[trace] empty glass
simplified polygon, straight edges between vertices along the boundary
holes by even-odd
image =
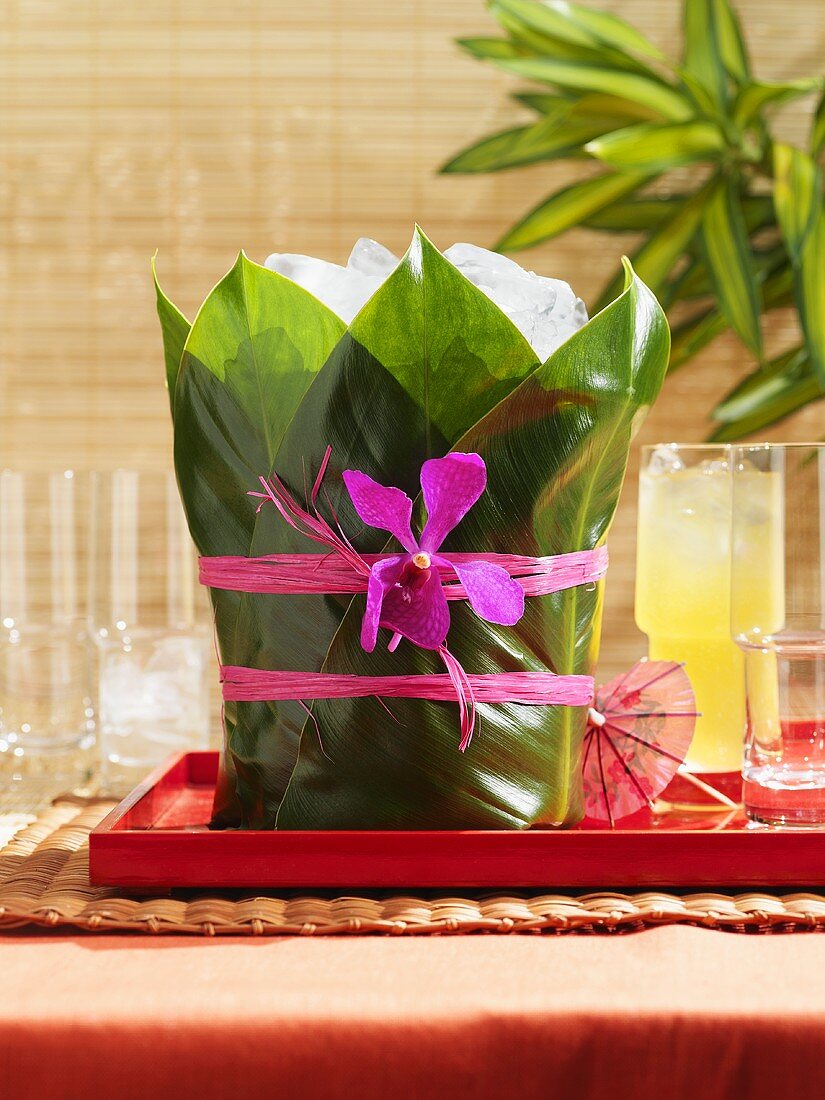
[[[113,792],[128,788],[174,751],[206,748],[208,742],[212,646],[206,596],[197,583],[196,559],[172,474],[118,470],[93,475],[95,527],[92,611],[93,633],[98,652],[100,729],[104,786]]]
[[[92,646],[86,619],[86,554],[88,535],[88,478],[73,471],[40,474],[5,469],[0,472],[0,779],[8,802],[13,792],[18,803],[34,806],[68,790],[88,785],[96,765],[95,743],[96,721]]]
[[[751,820],[776,825],[825,826],[825,444],[770,445],[735,447],[733,454],[733,559],[731,597],[731,631],[745,658],[747,722],[742,797]]]

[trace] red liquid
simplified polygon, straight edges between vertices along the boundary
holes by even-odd
[[[806,826],[825,825],[825,716],[781,721],[782,737],[774,751],[752,748],[744,770],[743,785],[743,799],[749,818],[770,824]]]

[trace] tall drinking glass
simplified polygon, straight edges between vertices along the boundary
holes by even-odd
[[[98,649],[100,728],[104,786],[114,793],[130,787],[172,752],[206,748],[208,742],[212,646],[206,596],[197,583],[196,559],[172,474],[134,470],[117,470],[92,476],[96,518],[92,610],[93,634]]]
[[[733,452],[733,560],[731,602],[731,631],[744,656],[746,673],[747,725],[743,774],[743,795],[747,814],[754,821],[783,826],[825,826],[825,444],[764,445],[736,447]]]
[[[648,636],[650,658],[684,662],[695,693],[699,716],[686,764],[691,771],[702,773],[738,773],[741,767],[745,715],[744,660],[730,633],[730,561],[731,490],[728,447],[722,446],[690,446],[671,444],[644,448],[640,476],[637,542],[636,623]]]
[[[93,649],[87,626],[86,584],[89,523],[88,478],[71,470],[50,473],[1,470],[0,475],[0,780],[6,801],[31,810],[58,794],[87,785],[94,774],[96,724]]]

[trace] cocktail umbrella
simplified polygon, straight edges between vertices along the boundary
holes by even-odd
[[[674,662],[641,660],[625,673],[597,689],[594,705],[589,712],[583,752],[583,771],[585,810],[587,818],[611,823],[634,813],[646,805],[651,807],[655,799],[669,784],[677,772],[692,780],[681,768],[692,738],[697,715],[693,690],[682,665]]]

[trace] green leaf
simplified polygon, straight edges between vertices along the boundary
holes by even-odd
[[[474,37],[470,38],[457,39],[456,44],[477,59],[497,61],[507,59],[515,59],[529,56],[533,53],[511,40],[487,37]]]
[[[684,69],[695,78],[710,97],[712,104],[722,108],[726,103],[728,96],[727,72],[722,57],[718,33],[716,13],[717,5],[716,0],[685,0],[683,12],[684,52]]]
[[[588,153],[610,166],[618,169],[651,172],[660,172],[691,163],[716,160],[726,147],[724,136],[716,125],[702,120],[673,125],[643,123],[616,130],[589,141],[585,148]]]
[[[620,52],[636,53],[659,60],[663,57],[661,51],[648,39],[629,24],[613,14],[564,0],[546,0],[542,4],[531,0],[495,0],[489,7],[496,18],[506,15],[550,38],[576,45],[595,47],[608,47]]]
[[[728,442],[767,428],[782,420],[807,404],[823,396],[823,392],[813,372],[804,347],[798,347],[784,353],[740,382],[715,408],[712,415],[721,425],[715,429],[711,438],[715,441]]]
[[[687,249],[701,223],[706,202],[715,185],[712,181],[690,198],[674,209],[668,221],[652,232],[633,258],[633,267],[637,274],[655,294],[664,284],[674,265]],[[621,286],[614,279],[596,304],[596,309],[603,308]]]
[[[774,200],[777,219],[790,255],[798,264],[805,243],[822,206],[822,173],[814,160],[802,151],[783,143],[776,142],[773,147],[774,185]]]
[[[458,752],[457,706],[402,699],[389,701],[392,719],[376,699],[318,701],[312,709],[321,737],[308,725],[302,738],[299,758],[278,817],[278,828],[521,828],[535,822],[574,822],[581,814],[579,774],[586,709],[524,707],[511,704],[480,705],[480,729],[465,755]],[[488,488],[451,537],[446,550],[551,554],[602,544],[617,504],[631,439],[657,394],[666,368],[668,341],[666,321],[655,300],[639,281],[631,278],[623,296],[576,334],[453,445],[457,450],[480,452],[488,466]],[[463,603],[451,604],[450,648],[470,673],[493,673],[517,669],[551,669],[561,673],[589,673],[595,666],[602,586],[585,586],[530,601],[521,623],[510,628],[484,623]],[[392,655],[380,644],[373,654],[364,654],[359,639],[364,597],[356,597],[333,641],[324,671],[341,674],[403,675],[440,670],[434,655],[404,644]],[[395,473],[372,466],[366,471],[392,484]]]
[[[584,223],[588,228],[610,232],[646,232],[658,228],[672,217],[676,209],[692,197],[687,192],[677,192],[668,195],[643,197],[620,200],[593,215]],[[772,223],[774,212],[773,201],[770,195],[746,197],[742,203],[749,234]]]
[[[670,85],[635,73],[623,72],[572,61],[542,58],[492,59],[500,68],[526,79],[531,79],[554,85],[560,88],[584,92],[595,92],[637,102],[664,118],[676,121],[688,120],[694,113],[694,109],[684,95]]]
[[[450,443],[503,398],[537,366],[536,356],[523,336],[491,300],[454,268],[418,228],[407,255],[350,324],[349,335],[377,361],[424,412],[431,430]],[[440,444],[427,448],[428,454],[440,453]],[[395,431],[396,425],[383,425],[383,430]]]
[[[571,97],[552,93],[530,92],[515,92],[510,94],[514,100],[544,116],[551,116],[562,119],[568,117],[572,106],[575,101]]]
[[[306,545],[266,509],[258,515],[247,491],[259,488],[258,477],[270,473],[283,436],[310,385],[345,331],[345,325],[314,297],[285,278],[256,265],[241,255],[233,268],[208,296],[192,325],[184,350],[175,395],[175,465],[190,529],[199,552],[204,555],[250,555],[261,542],[271,552],[306,552]],[[286,785],[304,714],[295,704],[277,711],[262,703],[225,704],[226,729],[234,750],[226,758],[218,798],[219,817],[232,821],[236,797],[255,798],[266,775],[266,788]],[[237,593],[212,590],[216,629],[222,664],[252,664],[263,656],[277,662],[269,667],[299,669],[311,648],[305,625],[311,596],[299,601],[273,596],[255,599]],[[270,631],[266,617],[278,614],[283,631]]]
[[[774,196],[777,218],[796,273],[796,296],[801,325],[806,338],[808,353],[815,375],[825,383],[825,205],[821,170],[814,160],[802,151],[777,142],[774,147],[774,165],[775,179]]]
[[[151,262],[152,277],[156,293],[156,309],[160,321],[164,352],[166,385],[170,403],[170,408],[174,417],[175,388],[185,343],[191,327],[191,323],[163,292],[157,278],[155,253]]]
[[[722,311],[733,329],[758,359],[762,359],[762,340],[760,324],[761,307],[746,225],[736,186],[730,179],[720,181],[708,199],[703,216],[702,240],[706,266]]]
[[[738,83],[744,83],[749,79],[750,66],[747,49],[736,12],[728,0],[716,0],[714,8],[715,18],[714,22],[719,55],[728,74]]]
[[[807,94],[816,89],[822,87],[821,79],[812,78],[786,82],[775,83],[760,81],[751,81],[740,90],[733,106],[733,119],[737,126],[744,127],[750,124],[760,111],[769,106],[776,106]]]
[[[669,371],[673,372],[691,359],[729,328],[726,318],[717,309],[709,308],[674,327],[672,334],[672,345]]]
[[[825,148],[825,93],[820,98],[814,116],[811,134],[811,155],[817,159]]]
[[[604,207],[631,193],[649,179],[648,174],[630,172],[607,174],[572,185],[557,192],[529,213],[506,234],[496,246],[497,251],[513,251],[529,247],[551,238],[580,223]]]
[[[487,137],[465,149],[441,168],[441,173],[470,173],[502,170],[543,161],[582,154],[582,146],[595,135],[602,133],[614,123],[609,120],[572,120],[562,123],[552,116],[530,126],[512,129]]]
[[[691,261],[663,291],[663,296],[669,305],[679,302],[688,301],[713,295],[713,286],[704,261],[701,246],[691,248]],[[780,270],[784,270],[787,276],[790,272],[786,247],[780,242],[774,246],[764,249],[755,250],[753,256],[756,278],[760,285]],[[767,299],[762,303],[767,309]],[[751,226],[746,214],[746,223]],[[769,290],[766,283],[765,293]]]
[[[814,371],[821,385],[825,386],[825,208],[820,194],[818,212],[813,226],[802,248],[798,271],[797,301],[808,352]]]
[[[525,55],[544,56],[559,60],[584,64],[643,75],[658,82],[662,79],[649,65],[628,53],[595,41],[587,41],[583,36],[571,35],[551,35],[497,5],[493,13],[512,41],[524,48]],[[546,12],[544,5],[538,5],[540,12]],[[534,0],[520,0],[529,4]]]
[[[604,232],[627,233],[646,232],[659,227],[671,218],[676,208],[690,196],[682,193],[664,196],[655,196],[620,200],[596,212],[583,223],[588,228]]]
[[[634,121],[648,121],[657,117],[655,112],[640,104],[613,96],[599,93],[587,94],[579,96],[574,93],[565,95],[549,93],[517,92],[512,94],[515,100],[547,117],[552,116],[561,121],[568,118],[575,119],[604,119],[611,120],[613,125],[628,124]]]
[[[676,370],[729,328],[727,318],[718,308],[710,307],[684,321],[673,329],[670,371]],[[779,254],[781,258],[780,266],[773,265],[757,271],[757,280],[762,284],[762,296],[764,312],[786,306],[792,303],[793,276],[783,249]]]

